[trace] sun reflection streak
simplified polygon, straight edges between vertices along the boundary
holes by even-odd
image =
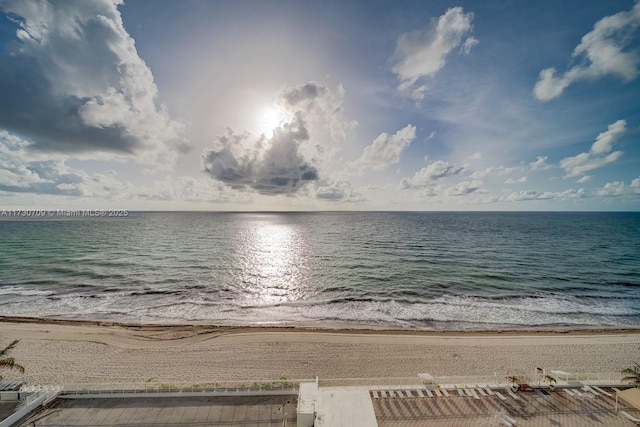
[[[295,227],[287,224],[275,223],[268,221],[260,221],[255,223],[248,229],[242,246],[243,270],[243,286],[247,300],[252,305],[270,305],[298,300],[304,297],[305,290],[300,283],[304,283],[303,275],[307,273],[308,268],[303,241]]]

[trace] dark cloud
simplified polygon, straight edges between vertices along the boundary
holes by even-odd
[[[324,96],[328,93],[328,88],[324,85],[314,81],[291,88],[285,89],[281,95],[282,99],[291,106],[296,106],[307,101],[311,101]]]
[[[150,70],[138,55],[133,40],[125,30],[115,1],[101,0],[53,2],[15,1],[8,0],[0,3],[0,9],[8,15],[1,17],[15,24],[16,38],[7,45],[0,62],[0,128],[21,136],[32,142],[30,148],[53,152],[82,153],[101,151],[132,153],[143,149],[184,151],[183,125],[170,119],[164,108],[156,106],[157,90]]]
[[[335,201],[339,201],[344,199],[346,195],[345,190],[341,188],[329,187],[322,187],[317,190],[316,195],[317,198],[323,200]]]
[[[320,200],[332,202],[361,202],[366,201],[366,198],[361,194],[353,190],[349,181],[343,180],[339,180],[331,182],[324,182],[317,186],[316,194],[316,198]]]
[[[235,189],[245,189],[250,188],[265,195],[292,194],[298,191],[305,184],[318,179],[317,169],[303,158],[299,152],[299,147],[301,143],[309,140],[308,132],[301,118],[297,115],[293,121],[274,131],[274,135],[271,139],[259,138],[252,147],[248,148],[250,135],[246,133],[242,134],[236,134],[228,127],[226,135],[218,137],[214,148],[205,150],[202,155],[203,170],[213,178],[226,184]]]
[[[52,84],[44,77],[39,65],[30,59],[17,58],[9,63],[0,63],[0,91],[3,95],[0,99],[0,127],[33,141],[32,148],[48,151],[69,152],[81,152],[90,150],[132,152],[141,144],[139,140],[128,133],[126,127],[119,125],[100,127],[86,126],[79,114],[79,109],[90,99],[71,96],[55,96]]]

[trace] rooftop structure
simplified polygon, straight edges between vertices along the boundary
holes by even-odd
[[[150,385],[113,388],[92,386],[57,388],[22,388],[18,395],[18,411],[24,412],[0,422],[0,427],[63,425],[71,426],[126,425],[134,426],[173,425],[242,425],[246,427],[388,427],[484,425],[517,426],[573,425],[588,426],[632,426],[640,421],[640,408],[633,403],[637,393],[614,379],[615,375],[594,375],[565,374],[565,378],[559,378],[553,386],[538,379],[521,377],[519,381],[487,381],[494,377],[434,377],[425,373],[412,379],[371,379],[313,380],[195,385]]]

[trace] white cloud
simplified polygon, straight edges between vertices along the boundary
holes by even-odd
[[[51,152],[78,153],[112,152],[126,155],[137,153],[136,160],[153,163],[172,164],[180,151],[185,151],[184,125],[170,118],[164,106],[157,105],[158,92],[151,71],[139,56],[134,41],[125,29],[117,6],[122,2],[115,0],[52,1],[10,0],[1,3],[0,8],[11,16],[19,28],[16,32],[17,41],[9,45],[10,54],[4,57],[0,69],[0,127],[33,142],[30,148]]]
[[[279,108],[283,109],[289,117],[300,117],[308,130],[309,141],[299,147],[301,153],[305,158],[313,159],[319,169],[327,173],[331,172],[342,171],[344,165],[340,162],[342,149],[346,144],[350,132],[357,126],[357,122],[346,117],[343,106],[345,90],[341,85],[334,92],[322,83],[311,81],[307,83],[295,86],[285,86],[280,92],[277,103]]]
[[[271,138],[265,136],[255,137],[247,133],[236,133],[228,127],[226,135],[217,137],[213,149],[205,149],[202,154],[203,169],[213,178],[237,190],[251,189],[259,193],[269,195],[299,193],[305,184],[317,180],[319,168],[331,169],[335,164],[348,133],[357,124],[344,116],[342,105],[344,89],[340,86],[335,94],[325,85],[314,81],[291,87],[283,87],[278,96],[277,102],[278,108],[282,109],[290,119],[279,128],[275,129]]]
[[[519,201],[542,200],[562,200],[583,198],[587,197],[585,190],[581,188],[577,190],[573,189],[569,189],[561,192],[540,192],[533,190],[524,190],[512,193],[506,197],[506,200],[515,202]]]
[[[129,194],[133,188],[130,184],[116,180],[112,174],[107,175],[96,173],[91,174],[68,166],[64,160],[46,158],[50,156],[27,156],[26,148],[30,143],[5,131],[0,131],[0,191],[8,193],[38,194],[77,197],[100,197],[109,199],[116,195]]]
[[[551,168],[551,166],[547,164],[546,163],[547,157],[545,156],[538,156],[535,162],[533,162],[529,163],[529,168],[532,170],[545,170]]]
[[[468,37],[465,41],[460,49],[460,52],[464,54],[469,54],[472,47],[476,46],[479,42],[476,38],[472,37]]]
[[[625,186],[624,182],[616,181],[607,183],[600,189],[595,192],[596,196],[607,197],[613,197],[620,196],[624,194]]]
[[[452,187],[447,190],[447,195],[452,196],[465,196],[479,191],[482,185],[482,181],[476,180],[474,181],[464,181],[459,183]]]
[[[443,186],[431,185],[421,189],[418,194],[419,199],[420,198],[435,198],[440,196],[442,191],[443,191]]]
[[[640,2],[636,2],[633,8],[601,19],[594,26],[593,30],[582,37],[581,43],[575,48],[572,56],[580,60],[580,64],[574,66],[563,74],[557,75],[554,68],[545,69],[541,71],[534,88],[534,94],[537,99],[544,101],[552,99],[558,96],[570,85],[579,80],[600,78],[604,76],[611,75],[619,77],[626,81],[634,80],[639,75],[640,56],[637,51],[627,49],[633,39],[633,34],[640,25]]]
[[[0,191],[7,191],[11,188],[16,189],[27,189],[36,184],[47,182],[35,172],[29,168],[29,160],[26,155],[25,151],[29,144],[20,138],[5,131],[0,131]]]
[[[381,133],[373,142],[373,143],[365,148],[361,157],[353,163],[353,166],[362,170],[366,169],[381,170],[390,165],[399,163],[401,154],[411,143],[415,139],[416,133],[416,126],[409,124],[392,135]]]
[[[523,183],[527,182],[527,178],[526,176],[522,176],[521,178],[516,179],[510,178],[508,179],[503,183],[508,184],[514,184]]]
[[[627,132],[625,120],[619,120],[608,126],[608,130],[599,134],[596,139],[591,148],[591,153],[596,155],[608,153],[612,150],[613,144]]]
[[[234,203],[245,204],[252,201],[248,194],[235,191],[226,187],[222,184],[212,185],[211,180],[205,177],[199,178],[188,176],[182,176],[177,179],[170,177],[160,180],[155,180],[149,184],[140,188],[136,186],[135,190],[131,191],[129,197],[134,200],[142,199],[150,201],[162,201],[200,203]]]
[[[592,176],[590,175],[586,175],[584,176],[576,181],[576,182],[581,184],[589,182],[592,178]]]
[[[392,69],[400,81],[398,88],[401,92],[418,101],[424,98],[424,94],[428,88],[422,79],[434,76],[445,65],[447,55],[453,50],[461,45],[463,37],[472,31],[473,12],[464,12],[463,7],[455,7],[447,10],[445,14],[439,17],[437,21],[425,30],[412,32],[401,35],[398,41],[395,54],[397,61]],[[478,41],[472,37],[468,37],[462,47],[462,52],[467,53]]]
[[[446,177],[458,174],[465,169],[463,166],[454,165],[444,161],[439,160],[430,164],[426,167],[421,169],[411,178],[404,178],[401,182],[401,188],[405,189],[415,187],[428,187],[432,185],[437,181]]]
[[[633,190],[636,193],[640,194],[640,177],[633,179],[630,186]]]
[[[271,138],[265,136],[255,137],[248,133],[236,133],[229,127],[226,134],[216,138],[213,148],[204,150],[201,157],[204,171],[216,180],[223,183],[236,190],[252,190],[265,195],[292,194],[302,194],[306,196],[307,192],[301,191],[305,184],[318,180],[320,169],[327,176],[333,175],[335,171],[343,172],[344,163],[338,161],[349,131],[357,124],[344,116],[342,105],[344,91],[343,87],[338,87],[337,93],[333,93],[326,85],[312,81],[301,85],[282,88],[277,101],[278,107],[284,110],[291,119],[279,128],[275,129]]]
[[[57,203],[61,201],[99,201],[157,201],[211,203],[245,203],[249,200],[245,194],[225,188],[223,184],[212,185],[210,180],[205,177],[197,178],[185,176],[175,178],[169,176],[140,185],[120,179],[117,172],[111,170],[106,173],[93,173],[74,167],[69,166],[63,158],[51,160],[50,156],[27,153],[24,148],[30,143],[4,131],[0,131],[0,193],[18,195],[16,194],[59,196]]]
[[[503,166],[497,167],[489,167],[485,169],[480,171],[476,171],[471,174],[471,177],[475,179],[480,179],[490,175],[500,176],[512,173],[518,169],[515,167],[511,167],[507,168]]]
[[[595,157],[589,153],[582,153],[576,156],[563,159],[560,163],[561,167],[568,171],[567,177],[571,177],[578,176],[595,169],[602,167],[619,159],[623,153],[621,151],[617,151],[606,156],[600,157]]]
[[[608,130],[598,135],[589,152],[579,154],[575,156],[565,158],[560,161],[560,165],[567,173],[567,177],[572,177],[579,176],[610,163],[617,161],[623,153],[618,151],[608,154],[613,148],[613,144],[627,132],[626,121],[622,120],[618,121],[608,126]]]

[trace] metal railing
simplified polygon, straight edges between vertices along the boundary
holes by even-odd
[[[57,392],[61,391],[65,394],[146,394],[169,393],[199,393],[254,394],[276,392],[297,394],[301,383],[318,381],[319,387],[393,387],[422,388],[425,384],[417,375],[410,377],[346,378],[294,379],[205,382],[201,383],[155,382],[113,383],[89,384],[85,383],[67,384],[63,386],[22,387],[21,392],[34,392],[25,398],[32,401],[46,392]],[[500,386],[513,384],[513,376],[517,376],[517,382],[535,385],[543,385],[547,383],[543,374],[494,374],[487,375],[459,376],[433,376],[433,385],[447,386],[470,385],[495,385]],[[559,386],[569,384],[573,381],[597,385],[625,385],[621,373],[588,373],[574,372],[552,373],[546,370],[546,374],[553,377]]]
[[[44,386],[23,386],[20,391],[20,393],[29,393],[25,398],[21,400],[22,406],[29,406],[39,399],[45,396],[54,396],[63,390],[63,386],[57,385],[46,385]]]
[[[312,382],[316,379],[285,379],[281,380],[241,381],[227,381],[198,383],[156,382],[132,383],[92,384],[80,383],[64,385],[64,394],[146,394],[169,393],[203,393],[207,392],[220,393],[254,393],[259,394],[263,392],[286,392],[297,393],[301,382]]]
[[[620,373],[585,373],[567,372],[563,374],[552,374],[550,370],[544,373],[530,374],[520,374],[516,373],[502,374],[455,376],[433,376],[433,385],[445,385],[449,386],[464,385],[492,385],[505,386],[513,384],[513,377],[517,378],[516,382],[534,385],[542,385],[547,384],[549,380],[546,375],[553,377],[558,385],[574,381],[594,384],[615,385],[621,385],[625,384]],[[373,387],[391,387],[395,386],[414,387],[421,387],[426,384],[417,376],[411,377],[356,378],[344,378],[332,379],[320,378],[319,385],[326,387],[352,386]]]

